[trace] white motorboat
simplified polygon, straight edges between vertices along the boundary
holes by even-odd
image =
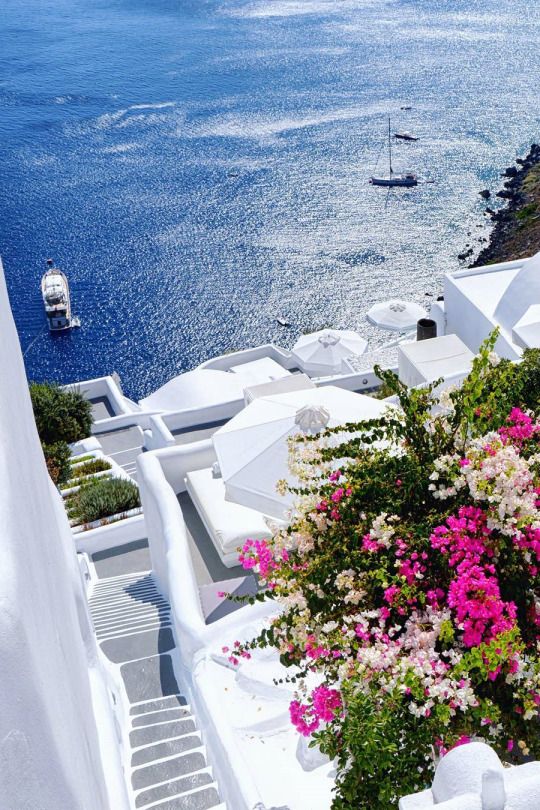
[[[52,259],[47,259],[48,268],[42,278],[41,284],[42,296],[50,332],[66,331],[81,324],[78,318],[72,317],[69,287],[67,277],[59,268],[55,267]]]
[[[405,172],[401,174],[395,174],[392,165],[391,136],[391,122],[389,117],[388,122],[388,139],[389,161],[389,177],[371,177],[369,182],[373,185],[387,187],[413,187],[418,185],[418,176],[413,172]]]

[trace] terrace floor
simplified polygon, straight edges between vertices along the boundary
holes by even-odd
[[[107,418],[114,417],[115,413],[107,396],[101,396],[99,397],[89,398],[89,401],[92,405],[92,414],[94,421],[96,421]]]
[[[222,581],[244,577],[247,572],[240,566],[229,568],[223,564],[193,503],[188,493],[184,492],[177,496],[186,524],[195,573],[199,587]]]
[[[186,428],[182,428],[171,431],[177,445],[182,445],[211,438],[218,428],[225,424],[229,420],[221,420],[201,425],[197,425]]]

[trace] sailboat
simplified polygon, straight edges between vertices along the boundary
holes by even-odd
[[[388,187],[413,187],[418,185],[418,178],[416,174],[412,172],[406,172],[402,174],[395,174],[393,170],[392,163],[391,136],[391,122],[389,116],[388,123],[388,139],[389,161],[389,175],[387,178],[377,177],[371,177],[369,182],[374,185]]]

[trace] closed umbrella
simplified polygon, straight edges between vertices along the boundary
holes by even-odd
[[[367,347],[367,341],[356,332],[349,330],[343,330],[327,329],[302,336],[293,347],[292,353],[300,368],[306,373],[319,376],[338,373],[342,371],[342,363],[346,358],[363,354]]]
[[[371,307],[366,316],[368,321],[372,324],[382,329],[399,332],[413,330],[416,326],[418,320],[427,316],[427,312],[423,307],[413,302],[396,299],[378,303]]]
[[[226,499],[278,518],[283,518],[286,510],[291,507],[293,499],[289,492],[286,496],[277,494],[276,483],[285,478],[293,487],[296,483],[288,470],[288,437],[303,433],[315,435],[325,428],[379,417],[388,405],[384,402],[332,386],[310,389],[257,398],[214,434],[213,441],[226,491]]]

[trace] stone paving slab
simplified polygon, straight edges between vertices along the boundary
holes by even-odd
[[[132,785],[135,790],[148,787],[152,785],[192,773],[205,768],[206,764],[203,754],[199,752],[195,752],[139,768],[133,771],[132,778]]]
[[[149,657],[170,651],[175,647],[174,639],[171,628],[146,631],[103,641],[100,646],[107,657],[114,663],[123,663],[140,658]]]
[[[170,800],[159,804],[155,810],[207,810],[220,804],[220,800],[217,792],[214,787],[200,791]]]
[[[114,417],[115,413],[108,397],[106,396],[101,396],[97,397],[93,397],[88,400],[92,406],[92,412],[93,420],[96,421],[107,418]]]
[[[194,719],[187,719],[162,723],[136,729],[130,733],[130,742],[133,747],[144,745],[193,733],[197,728]]]
[[[130,703],[153,699],[177,694],[179,689],[173,669],[171,656],[167,654],[158,655],[124,664],[121,668],[121,674],[126,688],[126,692]]]
[[[182,695],[178,694],[167,697],[139,705],[133,706],[130,711],[130,715],[138,715],[167,708],[186,705],[186,698]]]
[[[200,772],[162,784],[144,791],[137,796],[135,804],[137,808],[155,802],[168,798],[176,796],[180,793],[184,793],[209,784],[213,781],[211,774],[204,772]]]
[[[176,755],[182,754],[193,749],[202,748],[202,741],[199,735],[187,736],[145,747],[135,751],[132,755],[131,765],[134,767],[147,764],[155,760],[162,759]]]
[[[190,715],[190,711],[189,708],[183,707],[177,707],[141,715],[137,717],[133,718],[132,725],[134,729],[158,723],[182,719]]]
[[[139,427],[135,426],[124,428],[120,428],[95,434],[102,447],[105,454],[109,455],[129,449],[141,449],[142,440],[142,433]]]
[[[148,546],[148,540],[142,539],[122,546],[113,548],[93,554],[92,558],[99,578],[119,576],[123,574],[142,572],[147,572],[152,568]]]

